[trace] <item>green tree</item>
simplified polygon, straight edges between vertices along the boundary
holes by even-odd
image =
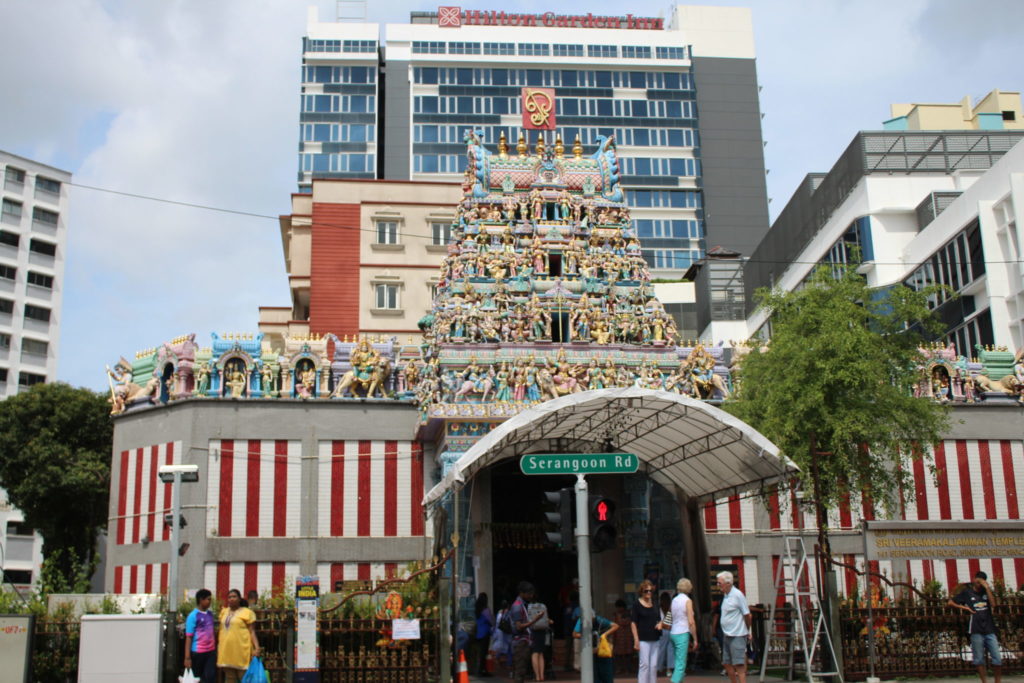
[[[106,396],[83,388],[75,388],[63,383],[40,384],[0,402],[0,486],[6,490],[11,503],[23,512],[27,524],[39,531],[44,540],[44,551],[51,584],[59,578],[62,585],[77,586],[84,571],[90,573],[95,565],[95,546],[98,531],[105,527],[108,510],[112,429]]]
[[[921,457],[921,446],[938,442],[948,426],[948,409],[936,402],[913,397],[913,386],[919,380],[920,346],[939,331],[926,300],[933,290],[915,291],[901,285],[885,290],[871,290],[853,268],[818,268],[803,288],[794,292],[759,291],[759,301],[771,316],[772,334],[767,350],[754,349],[741,363],[736,399],[724,407],[759,430],[802,469],[799,476],[803,490],[813,495],[820,523],[819,542],[826,556],[830,556],[824,511],[837,504],[845,491],[863,492],[892,510],[900,493],[912,495],[906,457]]]

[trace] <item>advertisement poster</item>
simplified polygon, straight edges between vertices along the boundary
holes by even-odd
[[[315,576],[307,576],[296,579],[296,631],[294,661],[295,669],[294,682],[299,683],[319,683],[319,630],[318,626],[319,592],[319,578]]]

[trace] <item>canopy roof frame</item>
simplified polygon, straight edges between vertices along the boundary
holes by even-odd
[[[800,469],[754,428],[711,404],[671,392],[631,387],[598,390],[572,394],[541,403],[505,421],[479,440],[456,461],[446,475],[424,496],[424,505],[436,505],[449,490],[460,488],[481,470],[497,462],[530,453],[553,452],[602,452],[609,449],[637,454],[642,470],[661,484],[678,488],[689,498],[702,502],[760,487],[790,477]]]

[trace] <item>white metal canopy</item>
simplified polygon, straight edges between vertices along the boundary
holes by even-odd
[[[432,505],[451,489],[460,487],[483,469],[499,461],[530,453],[613,452],[635,452],[641,463],[641,471],[668,488],[678,486],[688,498],[707,500],[755,488],[795,473],[799,469],[792,461],[780,455],[776,446],[749,425],[710,404],[669,392],[632,387],[600,390],[571,394],[537,405],[505,421],[467,450],[439,483],[425,495],[424,505]]]

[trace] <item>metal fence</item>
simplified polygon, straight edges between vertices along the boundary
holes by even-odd
[[[944,677],[974,674],[966,614],[941,603],[930,605],[875,607],[871,611],[874,622],[875,658],[874,675],[883,679],[934,676]],[[869,675],[868,608],[846,605],[840,608],[838,641],[841,646],[844,676],[848,680],[865,680]],[[1017,597],[1000,598],[993,611],[999,634],[1003,671],[1008,673],[1024,671],[1024,599]],[[792,631],[792,610],[780,608],[777,612],[768,652],[768,669],[788,668],[790,640],[783,635]],[[764,630],[769,628],[767,611],[754,611],[755,644],[762,648]],[[803,667],[804,653],[796,652],[794,659],[799,670]],[[808,624],[812,625],[816,614],[804,614]],[[814,665],[821,666],[820,658]]]

